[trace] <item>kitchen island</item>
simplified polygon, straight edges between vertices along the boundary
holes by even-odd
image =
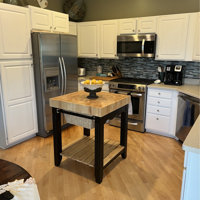
[[[103,169],[107,166],[116,158],[120,155],[125,159],[127,155],[127,131],[128,109],[128,105],[130,101],[130,97],[126,95],[116,94],[111,93],[103,92],[98,93],[99,98],[91,100],[87,98],[88,94],[84,91],[80,91],[57,97],[50,99],[50,106],[52,107],[53,117],[53,126],[54,148],[54,157],[55,165],[59,166],[62,159],[62,155],[66,155],[68,157],[88,165],[94,167],[95,171],[95,178],[97,183],[101,183],[103,176]],[[62,148],[61,125],[61,113],[66,113],[71,124],[80,125],[84,127],[84,135],[82,139],[74,142],[74,143]],[[119,143],[112,141],[104,141],[104,125],[108,119],[112,119],[114,116],[121,114],[121,120],[120,141]],[[94,138],[90,137],[90,129],[95,127],[95,134]]]

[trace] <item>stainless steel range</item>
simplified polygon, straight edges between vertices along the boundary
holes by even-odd
[[[131,103],[129,104],[128,115],[128,129],[143,132],[145,131],[145,117],[146,103],[147,85],[153,83],[153,80],[145,79],[122,78],[119,78],[113,80],[109,82],[109,92],[114,93],[130,95],[131,97]],[[110,126],[111,125],[118,126],[119,128],[120,124],[120,117],[117,117],[109,121]]]

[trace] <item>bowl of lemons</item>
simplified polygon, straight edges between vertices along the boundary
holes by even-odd
[[[105,82],[101,80],[97,80],[93,79],[91,80],[86,80],[81,82],[81,83],[83,87],[85,92],[89,92],[89,96],[86,97],[90,99],[95,99],[99,97],[96,94],[96,93],[101,91],[103,86]]]

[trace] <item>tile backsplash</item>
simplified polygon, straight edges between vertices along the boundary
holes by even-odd
[[[111,68],[113,65],[117,65],[121,71],[124,78],[125,77],[138,78],[157,79],[157,67],[160,65],[166,67],[164,66],[172,64],[175,65],[183,65],[185,70],[184,71],[184,78],[193,79],[200,79],[200,64],[199,62],[195,62],[173,61],[159,61],[155,60],[152,58],[135,58],[113,59],[101,59],[83,58],[79,58],[78,61],[78,66],[81,67],[85,67],[87,75],[95,75],[96,73],[96,69],[98,65],[101,65],[103,69],[103,73],[107,73],[112,71]]]

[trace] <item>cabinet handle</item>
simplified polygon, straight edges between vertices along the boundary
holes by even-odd
[[[133,31],[134,32],[135,32],[134,28]]]
[[[56,30],[56,27],[54,27],[54,30]]]
[[[156,55],[157,58],[160,56]]]
[[[50,29],[52,29],[52,26],[50,26]]]
[[[160,104],[160,101],[159,101],[156,103]]]
[[[160,95],[160,92],[157,94]]]
[[[156,111],[159,112],[159,110]]]
[[[140,32],[140,30],[137,31]]]
[[[159,120],[159,118],[156,118],[156,120]]]
[[[98,54],[96,54],[96,57],[98,57]]]

